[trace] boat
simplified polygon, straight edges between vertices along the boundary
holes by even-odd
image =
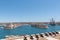
[[[48,28],[48,26],[44,24],[41,24],[37,27],[42,28]]]
[[[43,28],[48,28],[48,26],[44,24],[34,24],[36,25],[32,25],[32,27]]]
[[[53,26],[57,25],[55,24],[55,20],[53,20],[53,17],[49,24],[52,26]]]

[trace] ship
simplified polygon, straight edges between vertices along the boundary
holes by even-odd
[[[55,24],[55,20],[53,18],[51,19],[49,24],[52,26],[53,26],[57,25]]]

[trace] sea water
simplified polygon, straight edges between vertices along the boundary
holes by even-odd
[[[13,29],[5,29],[1,27],[0,28],[0,39],[5,37],[7,35],[25,35],[30,34],[28,35],[40,33],[51,32],[60,30],[60,26],[59,25],[53,26],[48,25],[48,28],[40,28],[34,27],[27,25],[23,26],[20,26]]]

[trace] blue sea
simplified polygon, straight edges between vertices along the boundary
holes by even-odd
[[[1,25],[0,28],[0,39],[5,37],[7,35],[23,35],[30,34],[28,35],[34,34],[47,32],[51,32],[60,30],[60,26],[59,25],[53,26],[48,25],[48,28],[41,28],[33,27],[29,25],[23,25],[25,26],[20,26],[13,29],[5,29],[1,28]]]

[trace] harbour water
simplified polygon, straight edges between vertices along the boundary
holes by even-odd
[[[3,29],[0,25],[0,39],[5,37],[7,35],[25,35],[30,34],[28,35],[34,34],[47,32],[51,32],[60,30],[60,26],[59,25],[53,26],[48,25],[48,28],[39,28],[33,27],[29,25],[24,25],[26,26],[21,26],[17,27],[14,29]]]

